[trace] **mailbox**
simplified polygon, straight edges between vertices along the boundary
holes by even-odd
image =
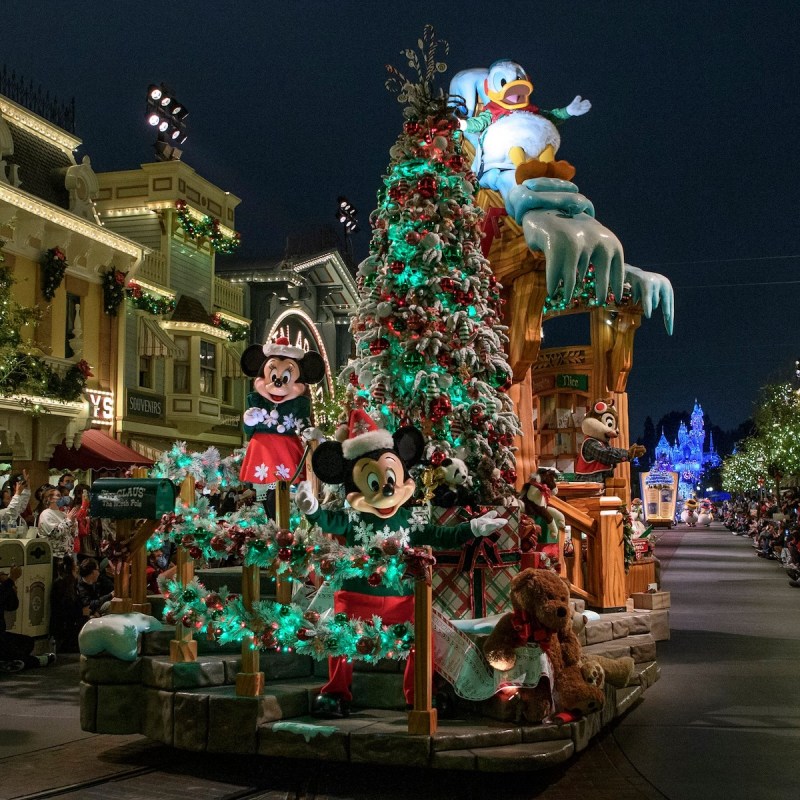
[[[158,520],[165,514],[174,511],[176,495],[175,485],[168,479],[117,479],[97,479],[92,485],[90,513],[92,517],[116,519],[143,519]]]

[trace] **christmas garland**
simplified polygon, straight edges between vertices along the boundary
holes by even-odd
[[[182,200],[176,200],[177,218],[186,235],[193,240],[200,239],[208,239],[215,252],[226,254],[233,254],[240,247],[240,235],[237,231],[232,237],[224,235],[220,229],[220,220],[206,215],[199,220],[195,218],[189,213],[187,203]]]
[[[68,264],[65,253],[58,247],[47,249],[43,255],[41,263],[42,269],[42,293],[46,300],[51,300],[55,295],[56,291],[62,282]]]
[[[227,320],[218,314],[213,314],[210,318],[211,325],[220,329],[228,334],[229,340],[234,342],[246,340],[249,335],[249,326],[245,325],[236,324]]]
[[[173,312],[176,306],[176,301],[174,298],[164,297],[144,291],[141,286],[133,281],[130,281],[127,286],[125,292],[132,306],[140,310],[146,311],[154,315],[164,316]]]
[[[321,575],[333,590],[352,578],[365,579],[371,586],[384,586],[396,592],[403,591],[405,582],[424,576],[426,566],[433,561],[425,551],[403,546],[392,536],[379,532],[367,546],[346,547],[326,537],[317,526],[308,526],[295,515],[290,522],[294,530],[280,529],[267,517],[260,503],[219,518],[204,495],[191,504],[178,502],[173,513],[165,515],[146,548],[161,548],[167,540],[185,548],[193,559],[239,558],[247,566],[257,566],[275,578],[303,583],[313,574]],[[330,621],[293,603],[285,606],[269,601],[257,602],[249,612],[237,596],[211,593],[195,579],[187,587],[173,580],[166,585],[164,618],[170,625],[178,621],[223,643],[253,637],[257,648],[299,652],[319,659],[340,654],[355,659],[405,658],[413,643],[413,628],[409,624],[386,626],[376,617],[372,621],[348,620],[345,615],[337,615]],[[222,460],[214,447],[200,453],[188,453],[184,442],[178,442],[156,462],[150,475],[179,483],[191,475],[199,486],[239,486],[238,473],[244,453],[243,449]],[[109,539],[103,553],[121,559],[125,554]]]
[[[127,273],[121,271],[114,268],[109,268],[103,275],[102,279],[103,283],[104,309],[105,313],[111,316],[116,316],[119,307],[125,296],[125,281]]]
[[[282,605],[272,601],[257,601],[249,611],[239,596],[209,591],[194,579],[187,587],[173,580],[166,583],[164,594],[166,600],[165,620],[169,625],[178,623],[202,633],[210,634],[221,644],[252,639],[258,649],[294,652],[321,660],[333,656],[344,656],[350,659],[375,662],[381,659],[406,659],[414,643],[414,631],[411,623],[384,625],[377,615],[370,620],[349,619],[346,614],[336,614],[331,618],[295,604]]]

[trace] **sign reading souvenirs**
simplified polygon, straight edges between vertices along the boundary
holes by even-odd
[[[170,480],[162,479],[110,479],[96,479],[91,488],[91,502],[90,513],[92,517],[116,519],[147,519],[156,520],[174,510],[176,493],[174,484]]]
[[[163,419],[164,415],[164,403],[165,399],[163,395],[146,394],[128,390],[127,395],[126,411],[128,415],[132,415],[157,419]]]

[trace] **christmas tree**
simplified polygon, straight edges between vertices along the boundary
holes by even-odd
[[[435,466],[447,457],[462,457],[471,472],[477,499],[483,503],[497,502],[512,492],[516,476],[512,444],[520,426],[506,392],[511,384],[511,372],[503,348],[508,343],[507,328],[501,324],[501,289],[480,249],[481,210],[473,204],[477,183],[462,152],[459,125],[445,93],[434,86],[434,78],[447,68],[436,56],[448,47],[427,26],[419,45],[421,57],[412,49],[404,52],[418,79],[413,82],[390,66],[387,88],[398,91],[398,101],[405,103],[403,131],[390,151],[391,160],[378,195],[378,206],[371,216],[373,231],[368,258],[360,264],[357,277],[362,299],[351,323],[357,354],[341,375],[350,385],[351,405],[363,407],[391,431],[410,422],[426,435],[426,459]]]

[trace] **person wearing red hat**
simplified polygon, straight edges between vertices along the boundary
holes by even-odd
[[[442,549],[457,548],[474,537],[489,535],[507,523],[493,511],[457,526],[440,526],[415,517],[406,505],[417,488],[407,471],[422,458],[425,439],[415,427],[402,427],[393,434],[381,428],[360,408],[351,412],[347,429],[340,431],[345,440],[324,442],[317,447],[312,458],[313,472],[326,484],[343,484],[350,509],[337,511],[321,510],[308,482],[299,484],[296,496],[297,507],[311,522],[320,526],[324,532],[344,537],[348,546],[380,547],[392,539],[392,547],[429,545]],[[408,622],[414,619],[413,585],[405,582],[401,591],[361,578],[345,580],[334,596],[334,611],[355,618],[369,619],[377,615],[388,625]],[[317,716],[346,716],[349,712],[353,666],[343,657],[329,658],[329,679],[315,700],[312,711]],[[412,650],[406,664],[403,689],[407,704],[412,705],[414,697],[414,661]]]
[[[280,337],[264,345],[252,345],[245,350],[241,357],[241,366],[244,374],[254,378],[253,391],[247,396],[248,407],[243,416],[244,430],[249,439],[245,456],[240,471],[241,482],[274,486],[277,481],[291,479],[302,459],[303,445],[299,435],[310,423],[311,405],[306,390],[308,385],[319,382],[325,375],[324,361],[319,353],[290,345],[288,338]],[[295,480],[302,480],[302,470]]]

